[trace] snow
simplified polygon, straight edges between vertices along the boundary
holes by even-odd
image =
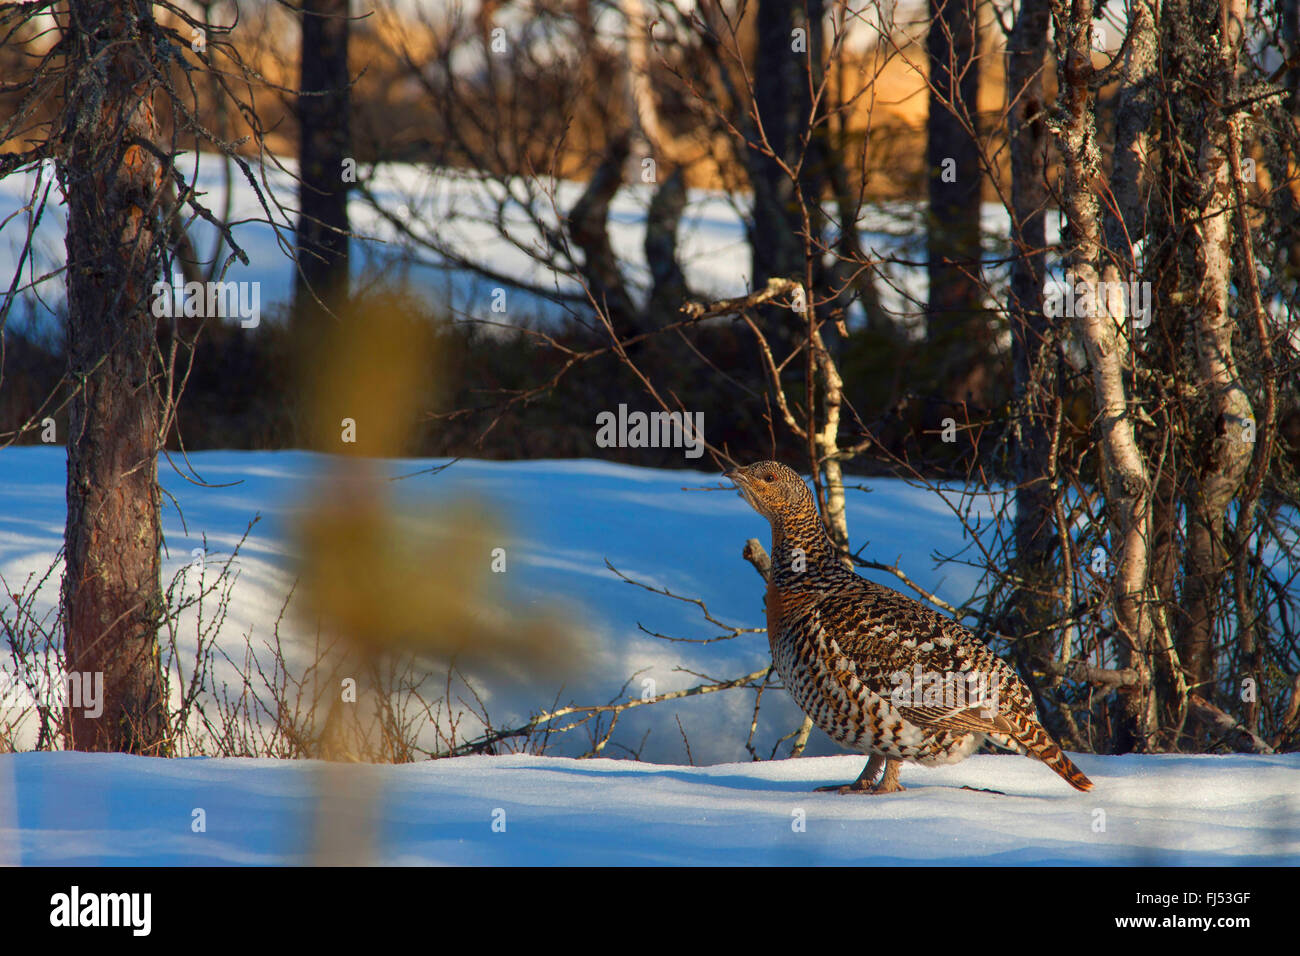
[[[552,228],[579,197],[585,185],[566,181],[540,182],[533,191],[523,179],[508,182],[509,198],[501,185],[465,172],[395,162],[360,171],[381,206],[419,236],[435,237],[468,259],[552,294],[580,294],[578,284],[555,276],[526,251],[547,246],[519,198],[530,197],[535,215]],[[493,311],[497,282],[445,263],[427,249],[407,245],[396,228],[356,193],[349,203],[350,222],[355,235],[352,268],[359,282],[385,277],[445,306],[451,316],[510,322],[559,316],[562,306],[527,292],[507,289],[506,312]],[[250,263],[230,262],[223,281],[258,283],[262,316],[272,320],[292,295],[293,266],[282,250],[292,238],[297,186],[286,171],[264,166],[256,171],[272,214],[269,220],[256,193],[236,168],[229,218],[236,239]],[[62,307],[64,263],[65,206],[50,163],[0,182],[0,276],[14,273],[27,232],[30,215],[22,211],[52,184],[23,280],[51,275],[37,284],[41,302],[30,314],[15,308],[15,327],[44,327]],[[743,294],[750,288],[750,254],[741,212],[748,207],[748,196],[692,189],[681,221],[678,256],[690,287],[697,296],[719,298]],[[923,214],[916,202],[889,202],[864,207],[858,225],[864,249],[870,256],[924,260]],[[654,187],[637,182],[620,189],[611,204],[609,226],[612,246],[626,266],[634,295],[645,296],[650,274],[644,259],[644,221]],[[924,267],[881,263],[880,302],[908,328],[918,329],[928,288]],[[187,170],[208,209],[225,210],[226,190],[221,157],[202,153]],[[1004,207],[988,202],[981,213],[989,255],[998,256],[1009,227]],[[199,219],[189,226],[201,260],[209,259],[216,244],[216,229]],[[509,225],[513,242],[497,233],[497,205],[504,201],[502,220]],[[1049,243],[1056,239],[1056,217],[1049,216]],[[232,250],[222,246],[222,262]]]
[[[1042,765],[1018,756],[977,756],[951,768],[905,768],[906,792],[883,796],[810,793],[812,786],[848,781],[861,769],[858,757],[832,757],[695,767],[528,756],[475,757],[391,766],[203,758],[176,760],[77,753],[28,753],[0,756],[0,862],[28,865],[230,865],[318,862],[317,828],[372,834],[360,860],[383,864],[680,865],[1279,865],[1300,860],[1300,756],[1083,756],[1078,761],[1097,786],[1089,795],[1070,791]],[[195,809],[203,810],[203,832],[194,832]],[[1002,789],[1001,795],[960,789],[965,786]],[[324,804],[318,797],[339,777]]]
[[[321,861],[320,835],[353,834],[372,862],[395,864],[816,864],[1189,865],[1294,864],[1300,857],[1300,756],[1077,756],[1096,789],[1077,794],[1041,764],[1021,757],[981,755],[949,768],[905,767],[906,792],[882,797],[813,793],[814,786],[853,780],[864,763],[815,732],[804,759],[750,761],[744,743],[754,705],[751,691],[730,691],[629,711],[606,754],[637,752],[643,760],[572,759],[591,745],[580,732],[552,739],[550,755],[506,754],[390,766],[204,757],[172,759],[59,752],[0,753],[0,865],[282,864]],[[554,701],[604,702],[635,674],[629,693],[665,692],[761,669],[770,660],[763,634],[712,643],[667,643],[638,628],[695,639],[717,636],[694,607],[627,585],[604,562],[645,584],[705,600],[714,616],[742,627],[761,625],[761,582],[739,554],[746,537],[768,538],[765,524],[711,473],[647,469],[582,461],[464,462],[393,485],[402,505],[436,513],[473,497],[495,510],[508,530],[509,573],[499,577],[503,596],[539,605],[560,600],[590,636],[589,653],[561,687],[522,684],[497,674],[471,675],[497,726],[516,724]],[[210,565],[230,554],[254,516],[262,518],[243,545],[221,645],[235,662],[266,638],[294,581],[287,541],[324,461],[304,452],[210,452],[189,456],[203,480],[232,487],[200,487],[163,465],[167,582],[201,552]],[[545,288],[556,282],[524,249],[541,241],[518,202],[505,205],[520,246],[496,234],[493,186],[465,173],[392,163],[375,169],[369,188],[413,230],[437,223],[442,238],[475,260]],[[898,481],[876,479],[869,494],[850,494],[847,511],[851,536],[869,558],[898,563],[923,587],[959,604],[976,584],[973,569],[933,561],[969,545],[952,510],[988,518],[1004,504],[997,499],[944,500]],[[0,449],[0,590],[35,593],[34,615],[49,627],[57,607],[66,464],[61,447]],[[491,312],[493,282],[404,250],[394,227],[358,197],[351,204],[357,275],[402,277],[456,314],[498,320],[554,315],[558,307],[513,291],[506,316]],[[691,288],[705,297],[736,295],[750,287],[743,198],[693,189],[682,223],[680,255]],[[238,173],[229,217],[251,264],[232,264],[225,280],[259,283],[264,310],[287,303],[293,281],[280,239],[291,233],[295,189],[288,175],[266,172],[278,232]],[[917,203],[869,206],[858,224],[868,254],[918,261],[924,257]],[[611,203],[610,238],[641,293],[648,277],[642,242],[651,187],[631,184]],[[15,271],[37,173],[0,179],[0,273]],[[62,267],[65,219],[55,184],[24,274],[29,281]],[[882,263],[884,306],[914,320],[927,291],[923,268]],[[754,744],[764,757],[802,718],[786,695],[773,691],[765,696]],[[580,195],[582,184],[559,182],[537,201],[538,216],[551,225]],[[224,208],[224,181],[218,159],[200,155],[197,182],[210,209]],[[57,274],[40,283],[36,324],[60,307],[63,281]],[[988,203],[981,217],[991,252],[1008,232],[1005,209]],[[395,460],[384,465],[394,478],[443,463]],[[201,255],[214,248],[215,231],[202,221],[192,227]],[[181,655],[193,650],[195,611],[182,618]],[[306,639],[290,619],[284,630],[290,643]],[[217,678],[233,679],[231,663],[218,665]],[[12,703],[0,689],[0,722]],[[888,574],[867,572],[883,584],[899,586]],[[1055,242],[1059,222],[1050,216],[1048,242]]]
[[[739,554],[749,536],[768,542],[767,524],[715,473],[645,469],[590,460],[498,462],[465,460],[436,475],[422,474],[392,484],[400,504],[430,514],[471,497],[493,509],[508,530],[508,573],[492,576],[505,595],[523,603],[564,604],[588,632],[590,653],[564,684],[560,702],[605,703],[636,673],[632,696],[683,689],[702,682],[691,673],[733,678],[759,670],[771,660],[762,633],[704,645],[667,642],[639,631],[638,623],[657,633],[696,639],[718,636],[694,607],[629,585],[607,570],[606,559],[627,576],[678,594],[702,598],[716,618],[740,626],[761,627],[763,583]],[[293,583],[287,539],[323,461],[309,452],[209,452],[189,456],[200,478],[211,484],[239,482],[232,487],[199,487],[160,464],[162,486],[182,505],[184,521],[164,495],[165,582],[193,560],[193,549],[205,547],[209,567],[224,560],[255,516],[262,515],[243,546],[222,644],[234,660],[242,660],[246,633],[255,649],[267,636]],[[855,546],[869,540],[868,557],[899,562],[923,586],[958,604],[975,585],[975,572],[963,566],[934,567],[932,551],[957,552],[963,545],[959,524],[935,495],[892,480],[873,480],[871,494],[849,493],[847,514]],[[15,593],[42,576],[59,553],[65,516],[65,457],[58,447],[16,447],[0,451],[0,585]],[[630,710],[621,719],[614,741],[656,762],[685,762],[684,731],[696,762],[715,763],[750,759],[743,745],[754,707],[751,691],[730,691]],[[474,675],[496,726],[516,724],[554,703],[559,686],[521,686],[497,675]],[[802,719],[794,703],[774,693],[764,700],[755,744],[763,756]],[[53,615],[58,597],[58,570],[38,592],[37,615]],[[425,471],[442,461],[408,460],[386,463],[393,477]],[[559,753],[578,757],[591,745],[584,733],[555,741]],[[182,656],[193,652],[193,613],[181,618]],[[811,754],[839,754],[839,747],[818,733],[809,745]],[[289,620],[281,632],[306,643],[308,637]],[[989,500],[970,501],[974,514],[989,514]],[[881,584],[898,584],[890,575],[870,572]],[[228,664],[217,675],[234,680]]]
[[[752,692],[729,691],[629,711],[614,739],[633,749],[646,736],[641,761],[574,758],[590,745],[575,733],[554,739],[553,755],[507,754],[389,766],[336,765],[327,810],[313,805],[328,766],[317,762],[195,757],[165,760],[118,755],[36,752],[0,756],[0,864],[246,864],[310,862],[317,832],[365,832],[366,805],[374,817],[371,860],[388,863],[644,864],[953,863],[1020,864],[1258,864],[1295,862],[1300,851],[1300,756],[1078,756],[1076,761],[1097,787],[1077,794],[1041,764],[1023,757],[980,755],[952,767],[904,767],[905,793],[879,797],[812,793],[812,787],[854,779],[864,763],[815,732],[804,759],[751,762],[743,745],[752,712]],[[738,554],[746,537],[767,538],[762,521],[712,474],[579,461],[465,462],[393,483],[404,502],[435,510],[471,493],[497,511],[510,529],[510,568],[500,585],[524,600],[566,599],[592,634],[590,661],[563,687],[563,699],[603,703],[640,667],[660,693],[699,682],[681,669],[733,677],[763,667],[769,656],[763,634],[710,644],[665,643],[636,628],[698,638],[713,635],[694,608],[625,584],[605,568],[606,557],[624,573],[707,601],[714,615],[742,626],[761,625],[761,581]],[[264,515],[246,543],[222,644],[241,660],[246,633],[264,637],[291,583],[286,538],[323,459],[303,452],[200,452],[191,457],[202,479],[234,487],[199,487],[162,468],[163,485],[182,503],[188,534],[172,506],[165,511],[167,580],[207,538],[210,563],[228,552],[254,514]],[[923,585],[956,602],[970,592],[973,571],[958,565],[936,567],[930,555],[962,547],[961,527],[935,495],[895,481],[872,480],[870,494],[850,493],[847,514],[854,544],[869,540],[868,557],[899,562]],[[10,592],[33,586],[57,555],[64,521],[64,456],[59,447],[0,450],[0,575]],[[506,724],[553,702],[557,689],[484,677],[484,694],[496,724]],[[765,694],[755,745],[763,757],[801,718],[784,693]],[[37,594],[36,615],[51,615],[57,602],[57,570]],[[391,475],[412,475],[440,462],[407,460],[385,463]],[[998,503],[978,498],[970,506],[985,515]],[[206,830],[193,833],[194,809],[202,809]],[[491,829],[497,810],[504,811],[505,833]]]

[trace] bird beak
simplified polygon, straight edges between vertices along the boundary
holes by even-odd
[[[724,477],[725,477],[733,481],[737,486],[741,486],[743,483],[743,476],[739,470],[733,470],[724,473]]]

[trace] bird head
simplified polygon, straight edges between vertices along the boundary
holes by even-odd
[[[805,511],[812,506],[811,496],[805,483],[797,473],[785,465],[774,461],[760,461],[726,473],[725,477],[733,481],[747,502],[760,514],[772,521],[780,521],[785,518]]]

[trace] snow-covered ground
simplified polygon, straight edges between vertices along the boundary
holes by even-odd
[[[645,469],[588,460],[510,462],[461,461],[439,474],[424,474],[392,484],[403,505],[431,514],[473,497],[496,513],[507,530],[508,572],[490,578],[515,603],[563,604],[586,633],[588,652],[562,683],[524,685],[483,674],[475,683],[496,726],[511,726],[554,703],[605,704],[635,674],[631,696],[684,689],[702,682],[697,673],[723,679],[753,673],[770,661],[764,634],[707,644],[669,642],[646,634],[638,626],[673,637],[701,639],[719,636],[694,607],[627,584],[607,569],[605,561],[644,584],[703,599],[716,618],[738,626],[761,627],[763,583],[739,554],[749,536],[768,542],[767,524],[715,473]],[[218,487],[200,487],[161,464],[161,483],[183,510],[184,521],[164,495],[165,581],[193,560],[193,551],[206,545],[206,565],[216,566],[231,552],[253,516],[262,515],[236,560],[239,572],[221,642],[235,660],[242,660],[246,634],[255,649],[267,638],[293,583],[288,538],[323,462],[319,456],[302,452],[201,452],[189,456],[201,480]],[[963,547],[960,525],[937,496],[896,481],[871,481],[872,493],[850,493],[847,519],[856,545],[869,540],[868,556],[905,567],[923,586],[958,604],[972,591],[973,572],[958,565],[935,568],[932,551],[953,553]],[[65,456],[59,447],[23,447],[0,450],[0,586],[17,593],[40,579],[58,555],[65,517]],[[754,708],[751,691],[726,691],[629,711],[621,718],[611,754],[624,754],[620,744],[655,762],[687,762],[686,738],[697,764],[748,760],[744,744]],[[763,756],[802,719],[794,704],[779,693],[764,699],[755,744]],[[35,613],[52,617],[58,599],[58,570],[41,587]],[[551,740],[559,754],[580,756],[591,744],[582,732]],[[427,471],[434,461],[388,462],[392,476]],[[810,754],[840,753],[829,738],[813,737]],[[192,612],[180,629],[185,654],[193,648]],[[305,640],[291,616],[281,633]],[[989,514],[988,501],[969,502],[976,514]],[[236,675],[224,666],[217,676],[232,681]],[[897,583],[890,575],[874,575],[883,583]]]
[[[1300,756],[1081,756],[1077,761],[1097,786],[1090,794],[1076,794],[1039,763],[1017,756],[978,756],[951,768],[904,768],[905,794],[869,798],[811,793],[812,787],[855,778],[863,758],[849,754],[751,763],[743,745],[753,710],[752,691],[729,691],[628,711],[614,740],[640,750],[644,760],[570,760],[589,746],[584,736],[555,737],[553,756],[501,755],[381,767],[345,765],[323,810],[315,807],[322,763],[205,758],[167,760],[69,753],[0,755],[0,863],[268,863],[312,860],[317,832],[364,832],[366,813],[374,815],[372,860],[395,863],[1123,863],[1238,864],[1300,861]],[[684,637],[714,636],[695,608],[620,582],[603,562],[650,584],[704,599],[717,617],[743,626],[761,625],[761,581],[738,554],[747,536],[767,537],[762,521],[711,473],[643,469],[594,461],[466,462],[393,484],[406,503],[437,510],[471,492],[503,516],[510,533],[510,569],[500,584],[521,601],[564,599],[590,634],[590,655],[563,687],[484,682],[483,695],[498,726],[527,716],[557,699],[603,703],[640,669],[660,693],[699,682],[688,670],[723,677],[759,670],[769,658],[762,634],[709,644],[667,643],[636,627]],[[247,634],[265,637],[291,583],[285,538],[322,459],[306,453],[202,452],[192,458],[203,480],[234,487],[199,487],[162,468],[163,483],[184,508],[188,535],[170,506],[165,516],[168,579],[207,537],[210,563],[229,551],[255,513],[264,516],[245,545],[223,641],[238,660]],[[871,493],[849,495],[850,536],[873,558],[899,562],[924,586],[959,602],[975,583],[965,568],[933,565],[932,554],[962,547],[961,527],[937,496],[893,481],[874,480]],[[64,518],[64,456],[60,447],[0,450],[0,574],[7,589],[19,592],[43,574],[58,553]],[[755,741],[763,756],[801,717],[783,693],[766,694]],[[39,592],[37,614],[51,614],[57,599],[57,571]],[[810,756],[842,753],[818,732],[809,744]],[[392,475],[421,471],[430,461],[390,462]]]
[[[1078,761],[1097,786],[1090,794],[1074,793],[1040,764],[1018,756],[977,756],[951,768],[905,768],[906,792],[882,797],[810,793],[812,786],[849,780],[861,769],[859,757],[832,757],[696,767],[526,756],[476,757],[394,766],[347,765],[326,779],[322,763],[219,759],[164,760],[116,755],[28,753],[0,757],[0,863],[43,865],[283,864],[346,860],[389,864],[650,865],[912,864],[917,865],[1285,865],[1300,862],[1300,756],[1083,756]],[[1002,790],[1001,794],[963,790],[963,786]]]

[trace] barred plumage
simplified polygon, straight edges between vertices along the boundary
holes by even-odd
[[[750,505],[771,522],[772,559],[767,596],[768,635],[774,664],[791,696],[824,732],[841,744],[871,756],[857,781],[837,791],[882,793],[903,789],[897,782],[900,761],[912,760],[927,766],[955,762],[972,754],[986,737],[998,745],[1040,759],[1076,789],[1088,791],[1092,785],[1039,724],[1031,696],[1014,670],[957,622],[897,592],[860,577],[842,564],[824,529],[807,486],[795,472],[778,462],[759,462],[728,473]],[[872,783],[884,763],[883,779]]]

